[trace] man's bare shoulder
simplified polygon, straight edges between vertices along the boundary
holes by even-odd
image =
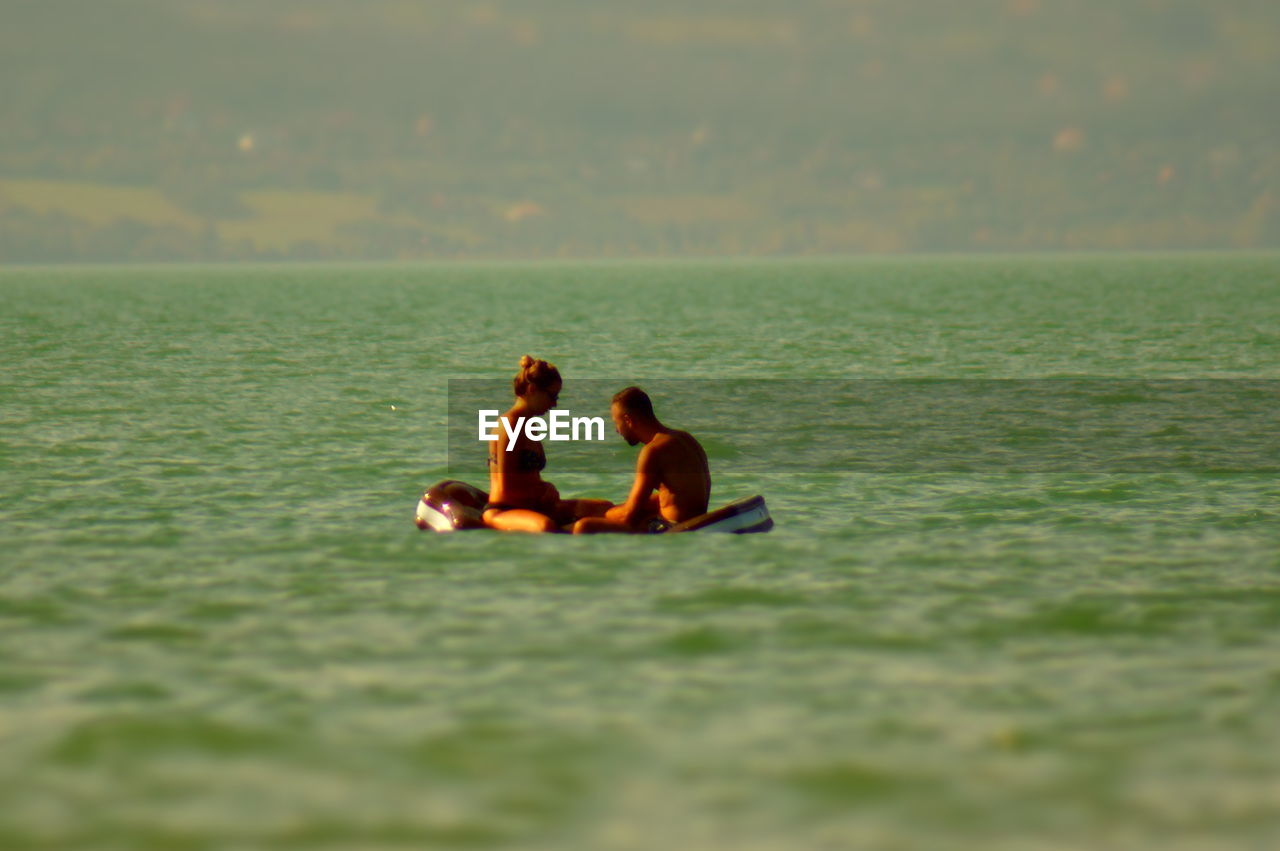
[[[696,443],[688,432],[671,429],[656,435],[647,447],[653,451],[671,451],[676,448],[689,445],[690,440]]]
[[[696,438],[689,432],[681,430],[672,430],[672,434],[681,440],[691,444],[700,445]]]
[[[667,432],[656,436],[647,447],[652,457],[656,459],[673,458],[686,458],[691,454],[695,456],[705,457],[705,452],[698,441],[689,432],[672,429]]]
[[[636,469],[638,475],[647,472],[657,474],[668,452],[666,448],[665,436],[661,434],[642,446],[636,458]]]
[[[672,440],[672,442],[686,448],[696,448],[700,450],[701,446],[698,440],[690,433],[686,431],[672,429],[669,436]]]

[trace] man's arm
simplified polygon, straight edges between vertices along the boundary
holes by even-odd
[[[583,517],[576,521],[573,530],[575,534],[592,533],[633,533],[643,531],[651,510],[651,495],[661,481],[657,459],[647,446],[641,451],[637,461],[636,476],[626,502],[611,507],[601,516]]]
[[[652,446],[646,445],[639,455],[637,461],[636,476],[626,502],[622,507],[621,518],[626,525],[633,529],[643,525],[648,519],[647,515],[650,504],[650,496],[660,483],[660,478],[656,454],[652,450]]]

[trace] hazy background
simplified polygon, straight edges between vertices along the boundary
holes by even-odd
[[[794,0],[423,2],[404,0],[5,0],[0,39],[0,262],[112,260],[353,259],[1100,249],[1267,248],[1280,246],[1280,7],[1274,0],[897,0]]]

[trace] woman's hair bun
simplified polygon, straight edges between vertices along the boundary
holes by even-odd
[[[544,360],[536,359],[527,354],[520,359],[520,370],[513,380],[513,389],[516,396],[523,396],[532,387],[547,388],[561,380],[558,370],[554,365]]]

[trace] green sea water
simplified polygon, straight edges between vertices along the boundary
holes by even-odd
[[[571,401],[575,379],[805,380],[1056,379],[1261,381],[1280,380],[1280,256],[1170,256],[349,267],[7,269],[0,272],[0,847],[16,849],[485,848],[582,849],[1272,849],[1280,840],[1280,485],[1274,472],[1158,466],[1119,473],[1093,463],[1039,471],[736,465],[730,427],[698,426],[711,454],[715,502],[763,492],[778,526],[769,535],[587,538],[418,533],[411,518],[420,490],[449,473],[445,416],[448,378],[509,378],[525,351],[558,363]],[[546,470],[563,493],[623,497],[634,452],[614,439],[598,469]],[[855,423],[815,416],[802,395],[775,411],[780,436],[813,448],[856,441]]]

